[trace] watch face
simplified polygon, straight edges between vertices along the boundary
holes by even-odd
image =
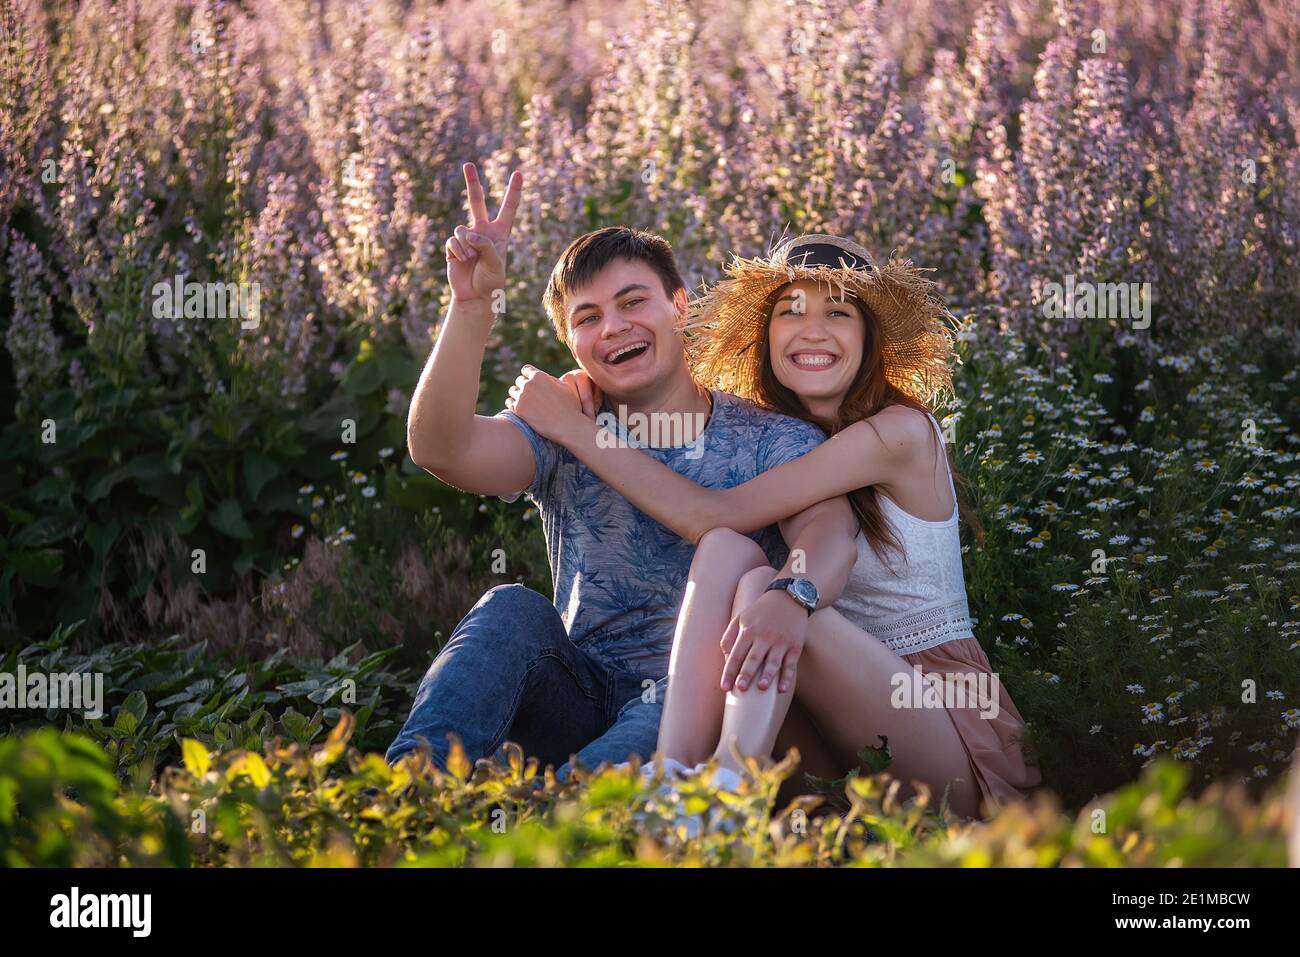
[[[818,594],[815,586],[809,581],[805,579],[794,579],[789,586],[789,591],[799,600],[807,606],[814,606],[818,599]]]

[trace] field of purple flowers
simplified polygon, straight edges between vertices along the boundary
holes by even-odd
[[[835,231],[929,267],[966,331],[952,434],[987,532],[968,546],[968,578],[980,636],[1029,723],[1048,781],[1076,805],[1164,753],[1194,764],[1202,780],[1234,773],[1269,779],[1285,768],[1300,720],[1296,442],[1300,441],[1300,8],[1291,0],[1115,0],[687,2],[300,0],[0,0],[0,456],[0,654],[9,669],[23,648],[77,622],[86,646],[183,636],[226,652],[331,655],[360,641],[371,651],[399,646],[417,667],[486,586],[513,579],[550,589],[538,525],[523,507],[469,500],[416,469],[404,454],[406,404],[447,302],[442,240],[463,217],[460,162],[476,159],[497,196],[509,169],[522,168],[527,186],[513,232],[506,314],[497,323],[481,408],[495,411],[524,360],[558,373],[573,365],[544,318],[540,294],[557,255],[576,234],[614,222],[653,228],[671,240],[692,286],[715,280],[728,254],[757,255],[786,232]],[[254,284],[260,293],[256,323],[158,309],[158,283]],[[1060,289],[1124,290],[1083,308]]]

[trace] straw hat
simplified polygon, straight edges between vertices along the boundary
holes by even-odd
[[[694,377],[703,385],[758,401],[760,343],[768,318],[768,300],[776,290],[791,282],[808,279],[831,284],[841,296],[847,293],[865,302],[884,330],[883,356],[887,379],[900,391],[934,408],[951,393],[955,320],[931,291],[935,284],[908,260],[893,260],[878,268],[865,248],[851,240],[824,234],[809,234],[783,242],[767,259],[734,258],[725,270],[725,277],[692,304],[691,317],[685,328],[688,354]]]

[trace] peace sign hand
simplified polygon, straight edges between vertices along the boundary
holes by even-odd
[[[523,176],[518,170],[512,173],[501,205],[495,218],[488,219],[485,194],[474,163],[466,163],[463,168],[470,211],[470,224],[458,226],[445,245],[449,282],[456,300],[463,302],[489,299],[495,291],[505,287],[506,271],[505,264],[510,230],[521,198]]]

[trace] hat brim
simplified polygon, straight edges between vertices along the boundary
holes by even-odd
[[[851,268],[825,266],[792,266],[776,259],[734,259],[726,268],[725,277],[692,304],[691,316],[685,328],[688,358],[696,380],[706,386],[761,401],[757,391],[761,358],[760,342],[769,319],[768,302],[775,291],[794,281],[810,280],[829,284],[841,294],[850,294],[865,303],[882,327],[885,373],[888,380],[903,393],[933,409],[952,393],[952,367],[957,360],[953,349],[956,321],[933,292],[935,284],[907,260],[892,260],[883,267]]]

